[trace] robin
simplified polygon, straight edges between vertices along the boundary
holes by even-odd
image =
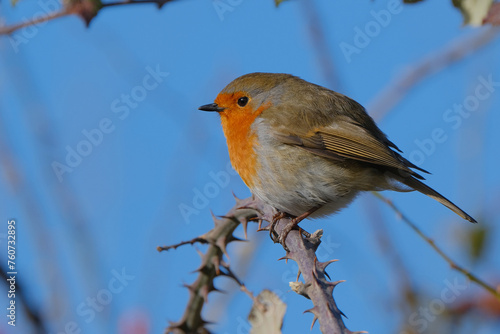
[[[278,240],[283,244],[289,231],[306,217],[321,217],[334,213],[347,206],[362,191],[394,190],[399,192],[418,191],[436,200],[466,220],[476,223],[474,219],[446,198],[422,182],[424,178],[413,170],[428,173],[400,155],[401,150],[387,138],[360,104],[344,95],[288,74],[266,73],[250,73],[242,76],[229,83],[218,95],[213,103],[201,106],[199,110],[215,112],[219,114],[226,139],[231,163],[245,183],[258,198],[277,209],[280,217],[287,215],[293,217],[292,222]]]

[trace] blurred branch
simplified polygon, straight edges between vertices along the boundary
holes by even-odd
[[[53,322],[57,320],[63,323],[68,321],[63,318],[69,315],[68,269],[63,270],[63,263],[55,261],[61,245],[55,239],[54,228],[71,244],[71,250],[68,254],[74,263],[79,263],[76,267],[78,277],[82,278],[82,283],[79,288],[79,292],[91,295],[103,284],[98,275],[93,274],[98,271],[100,262],[95,248],[87,246],[94,242],[88,227],[85,213],[69,182],[54,182],[54,172],[50,164],[56,160],[54,148],[62,146],[56,135],[57,131],[44,102],[44,98],[34,86],[23,54],[16,55],[7,52],[4,59],[9,65],[5,73],[8,78],[17,78],[11,81],[11,87],[16,93],[26,124],[22,126],[26,133],[31,133],[36,138],[32,154],[37,160],[36,169],[43,173],[43,178],[38,179],[27,171],[13,141],[14,135],[7,124],[0,122],[0,167],[8,171],[11,176],[7,178],[16,196],[22,201],[26,229],[32,237],[32,246],[38,251],[33,254],[37,268],[37,285],[43,287],[51,298],[43,301],[49,303],[51,307],[41,307],[49,312],[40,314],[49,318]],[[47,191],[40,193],[33,191],[35,182],[46,185]],[[48,216],[45,205],[57,208],[57,215]],[[28,94],[30,99],[22,98]],[[25,298],[33,298],[29,294]]]
[[[19,277],[18,277],[15,284],[16,286],[16,298],[18,298],[26,315],[28,319],[32,323],[36,330],[36,333],[41,333],[39,334],[47,333],[47,327],[45,323],[43,318],[38,311],[34,310],[30,305],[30,303],[27,299],[24,290],[23,286],[19,281]],[[9,284],[7,280],[9,277],[3,267],[0,267],[0,277],[4,283]]]
[[[415,64],[404,73],[398,73],[398,75],[366,108],[374,119],[379,120],[383,117],[401,101],[410,90],[412,88],[427,77],[440,71],[463,59],[468,55],[478,50],[494,39],[500,31],[500,28],[488,28],[476,34],[462,38],[458,41],[454,41],[444,47],[440,50],[425,57],[419,62]]]
[[[57,12],[53,12],[46,16],[38,17],[34,19],[13,25],[0,27],[0,35],[7,35],[11,34],[17,30],[30,26],[38,24],[52,20],[61,17],[72,14],[74,14],[66,9]]]
[[[51,312],[54,321],[55,315],[59,315],[61,310],[65,310],[69,308],[67,299],[61,298],[70,294],[60,262],[53,260],[57,258],[57,242],[47,223],[48,221],[39,199],[33,191],[34,185],[21,160],[16,153],[11,138],[13,137],[7,122],[1,121],[0,128],[0,169],[6,182],[10,186],[13,197],[19,199],[21,209],[25,216],[24,224],[27,235],[27,239],[31,240],[31,247],[40,251],[28,255],[33,258],[36,273],[37,285],[42,287],[50,297],[50,306],[40,308]],[[47,333],[37,323],[47,323],[46,314],[42,313],[37,313],[31,310],[25,310],[32,320],[36,328],[42,330],[42,333]],[[24,305],[29,306],[32,298],[31,294],[26,295],[21,291],[21,300]],[[22,76],[16,75],[13,84],[24,83]],[[30,93],[29,87],[24,86],[24,93]],[[27,68],[25,67],[13,66],[10,68]],[[0,109],[0,117],[5,118]],[[34,100],[33,95],[30,94],[30,100]],[[42,127],[40,122],[37,126]],[[25,110],[34,110],[29,108]]]
[[[449,264],[451,268],[460,272],[472,281],[476,283],[482,287],[490,293],[496,298],[500,301],[500,291],[498,291],[494,288],[486,283],[471,272],[455,263],[452,259],[439,248],[432,239],[427,236],[407,217],[396,207],[392,201],[377,192],[372,192],[375,196],[384,202],[389,205],[400,218],[402,220],[408,225],[425,241]]]
[[[325,30],[322,24],[322,22],[314,1],[302,1],[298,2],[302,5],[302,11],[308,21],[308,26],[311,39],[317,57],[321,72],[331,89],[340,91],[340,82],[333,60],[333,56],[328,48],[328,40],[325,34]]]
[[[70,15],[76,15],[81,17],[88,26],[91,21],[98,13],[102,8],[127,5],[152,3],[157,5],[158,9],[160,9],[167,3],[176,0],[128,0],[116,2],[103,3],[99,0],[72,0],[63,6],[60,11],[53,12],[45,16],[35,18],[21,23],[0,27],[0,35],[8,35],[20,29],[56,19],[62,17]]]
[[[249,221],[258,219],[261,224],[262,220],[271,221],[276,213],[275,209],[254,198],[248,198],[244,200],[238,200],[235,206],[224,216],[218,219],[214,217],[215,227],[207,233],[188,242],[183,242],[177,245],[158,247],[159,251],[174,249],[181,245],[201,242],[210,244],[205,254],[202,254],[202,263],[198,270],[198,277],[193,284],[187,286],[190,292],[190,297],[185,312],[180,321],[171,323],[167,329],[167,333],[207,333],[208,331],[205,327],[206,321],[201,318],[202,309],[211,291],[217,290],[214,286],[214,279],[219,276],[226,276],[232,278],[242,286],[242,284],[222,258],[225,253],[227,257],[226,247],[229,242],[239,240],[231,234],[241,222],[246,232],[246,227]],[[334,261],[318,262],[316,257],[315,252],[320,243],[321,231],[315,233],[308,239],[303,238],[298,230],[293,230],[287,235],[286,244],[289,250],[282,259],[291,259],[297,262],[305,283],[295,282],[291,284],[293,290],[309,299],[313,302],[314,307],[306,311],[314,314],[313,326],[318,319],[322,333],[343,334],[353,334],[345,326],[342,319],[342,312],[338,309],[332,294],[335,286],[342,281],[331,282],[326,279],[325,268]],[[291,218],[282,218],[275,226],[275,230],[278,234],[282,234]]]
[[[107,7],[124,5],[135,4],[142,4],[149,3],[156,4],[160,10],[162,6],[169,2],[176,1],[174,0],[127,0],[125,1],[120,1],[116,2],[104,3],[103,2],[102,7]]]

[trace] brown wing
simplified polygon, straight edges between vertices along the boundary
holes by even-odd
[[[389,147],[386,143],[379,139],[356,123],[351,121],[336,121],[334,125],[319,128],[308,134],[303,136],[288,134],[282,134],[278,136],[283,143],[288,144],[295,145],[318,155],[337,160],[352,159],[378,165],[390,167],[404,171],[417,178],[422,179],[424,178],[409,168],[415,168],[424,171],[411,163]]]

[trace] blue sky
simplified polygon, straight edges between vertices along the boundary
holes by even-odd
[[[85,333],[141,333],[141,325],[152,333],[162,332],[168,322],[180,319],[188,296],[181,284],[193,282],[199,258],[193,246],[159,254],[155,247],[190,239],[212,228],[210,211],[222,215],[234,205],[231,192],[245,198],[251,193],[229,167],[226,144],[217,115],[197,111],[198,106],[212,102],[219,91],[236,76],[255,71],[292,73],[312,82],[336,89],[368,107],[384,88],[409,71],[425,57],[433,57],[445,46],[485,32],[462,26],[461,14],[446,1],[404,6],[395,1],[313,1],[317,18],[310,19],[311,11],[301,1],[289,1],[276,8],[272,1],[222,1],[231,9],[222,12],[210,1],[176,1],[159,10],[153,5],[125,6],[102,10],[87,29],[79,17],[64,17],[30,30],[16,32],[16,39],[0,36],[0,148],[1,152],[0,203],[1,220],[15,218],[18,226],[18,278],[33,306],[49,319],[50,333],[63,333],[74,324]],[[384,193],[456,260],[490,282],[499,282],[500,242],[498,201],[500,197],[498,135],[500,93],[495,85],[486,97],[474,99],[477,87],[489,79],[500,82],[500,43],[498,39],[417,83],[378,123],[382,130],[415,162],[432,173],[426,182],[491,229],[483,261],[471,263],[464,243],[472,227],[438,203],[418,193]],[[457,293],[456,302],[483,293],[450,268],[388,208],[369,194],[362,196],[340,214],[320,220],[303,222],[305,230],[324,229],[325,241],[319,252],[320,260],[341,259],[328,270],[333,280],[348,280],[336,288],[335,297],[350,330],[366,330],[372,333],[391,333],[410,320],[398,312],[398,279],[385,252],[377,245],[377,225],[370,222],[378,214],[416,286],[428,297],[420,306],[429,307],[454,281],[467,287]],[[294,264],[278,262],[284,251],[250,226],[249,243],[229,246],[230,262],[254,294],[267,287],[278,292],[288,304],[283,333],[308,333],[312,316],[301,312],[311,307],[310,302],[288,290],[297,270]],[[246,333],[245,321],[252,303],[230,280],[218,279],[215,285],[234,294],[210,296],[205,317],[217,323],[211,327],[216,333]],[[7,1],[0,5],[2,16],[9,24],[53,8],[55,2],[21,0],[13,9]],[[463,323],[463,332],[498,333],[498,323]],[[0,321],[0,332],[28,333],[32,330],[21,311],[15,330]],[[311,22],[319,25],[326,43],[320,53],[311,34]],[[391,14],[361,44],[357,32],[376,27],[381,12]],[[89,306],[93,297],[105,302],[93,316]],[[471,112],[455,113],[453,105],[470,103]],[[227,175],[229,180],[214,188],[213,175]],[[337,78],[328,77],[324,59],[332,64]],[[345,45],[357,47],[357,52],[346,57]],[[438,313],[425,330],[440,323]],[[181,214],[184,207],[195,208],[191,215]],[[67,165],[63,172],[54,172],[54,166]],[[8,302],[4,292],[0,300]],[[320,333],[317,325],[311,333]],[[437,128],[440,135],[432,139]]]

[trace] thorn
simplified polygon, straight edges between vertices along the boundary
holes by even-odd
[[[212,259],[212,263],[214,266],[215,271],[217,276],[220,275],[221,271],[220,270],[220,261],[219,257],[215,257]]]
[[[203,297],[205,305],[207,302],[208,304],[208,292],[209,294],[208,287],[206,286],[202,286],[199,290],[199,294]]]
[[[339,313],[347,319],[349,318],[339,309],[337,309]]]
[[[224,293],[222,294],[228,293],[224,290],[219,289],[215,287],[214,287],[212,283],[212,287],[210,291],[210,292],[214,291],[212,292]]]
[[[212,216],[212,218],[214,222],[214,226],[217,227],[218,227],[223,223],[221,219],[219,218],[224,218],[226,217],[216,216],[210,209],[210,212]]]
[[[195,289],[192,285],[186,284],[185,283],[181,285],[189,290],[189,291],[194,293]]]
[[[238,205],[243,201],[235,195],[234,191],[231,191],[232,194],[235,200],[237,205]]]
[[[220,267],[225,268],[229,267],[229,264],[224,261],[223,259],[219,259],[219,263]]]
[[[318,262],[317,265],[320,269],[324,271],[330,264],[338,261],[338,259],[333,259],[328,261],[322,262]]]
[[[326,282],[327,285],[334,287],[341,283],[345,282],[347,280],[337,280],[339,281],[331,282]]]
[[[337,311],[339,312],[341,316],[343,316],[347,319],[349,318],[338,308],[336,308],[336,312]],[[329,305],[328,307],[330,311],[330,312],[334,313],[335,310],[332,309],[332,306]]]
[[[211,281],[207,282],[207,286],[209,294],[211,292],[222,292],[220,293],[225,292],[219,289],[214,286],[214,282],[212,279]]]
[[[248,221],[247,219],[243,219],[242,221],[241,219],[241,224],[243,228],[244,232],[245,239],[248,239],[247,232]]]
[[[312,321],[312,323],[310,329],[311,330],[312,330],[315,324],[318,319],[318,318],[315,314],[314,317]]]
[[[196,251],[199,256],[203,259],[203,257],[206,255],[204,254],[197,248],[196,247]]]
[[[312,313],[314,316],[310,329],[312,330],[312,328],[313,328],[315,324],[318,319],[316,308],[317,307],[314,307],[310,309],[304,311],[303,313]]]
[[[235,237],[232,233],[231,235],[227,237],[225,241],[226,245],[230,243],[230,242],[237,241],[245,241],[243,242],[248,241],[237,237]]]
[[[326,267],[331,264],[331,263],[339,261],[336,259],[331,260],[324,262],[319,262],[316,257],[314,262],[315,266],[313,269],[315,271],[316,275],[317,276],[318,271],[322,273],[331,280],[330,276],[329,275],[326,271]]]
[[[310,313],[316,316],[317,312],[317,311],[316,307],[313,307],[313,308],[305,310],[304,312],[303,310],[304,315],[306,313]]]
[[[165,5],[167,1],[165,0],[159,0],[156,4],[158,8],[158,10],[163,9],[161,8]]]
[[[242,207],[238,207],[237,210],[252,210],[257,212],[257,217],[254,218],[259,218],[263,216],[263,212],[260,210],[256,208],[248,206],[240,206]]]
[[[197,251],[200,256],[202,260],[202,262],[198,268],[192,271],[191,272],[191,273],[195,273],[199,272],[202,273],[206,273],[208,270],[207,263],[206,263],[204,258],[205,256],[206,255],[200,252],[197,248]]]
[[[214,322],[203,320],[205,319],[200,319],[200,320],[203,325],[208,324],[214,324]],[[209,333],[208,331],[207,333]]]
[[[221,275],[223,275],[227,277],[231,278],[235,281],[241,286],[243,286],[243,284],[236,276],[231,270],[229,265],[223,265],[223,268],[226,269],[226,272],[221,271]]]
[[[205,264],[201,264],[198,268],[190,272],[191,274],[198,273],[206,273],[207,271],[207,266]]]
[[[74,14],[75,14],[81,18],[85,23],[87,27],[88,27],[93,19],[98,13],[100,8],[98,4],[97,3],[93,3],[89,1],[87,4],[82,4],[70,3],[70,8],[67,8]]]
[[[186,325],[185,321],[179,322],[177,322],[169,321],[169,326],[166,330],[167,333],[170,333],[185,332]]]
[[[229,256],[226,249],[227,242],[226,244],[225,238],[219,238],[215,243],[226,257],[229,259]]]
[[[289,254],[287,253],[286,255],[278,259],[277,261],[284,260],[293,260],[288,256]]]
[[[298,282],[301,274],[301,272],[302,271],[298,270],[297,276],[296,279],[297,283]]]
[[[231,220],[232,221],[239,224],[240,222],[236,217],[232,216],[226,216],[223,215],[219,216],[219,218]]]
[[[312,275],[316,282],[317,283],[319,284],[320,282],[319,278],[317,274],[316,266],[314,266],[312,270]]]

